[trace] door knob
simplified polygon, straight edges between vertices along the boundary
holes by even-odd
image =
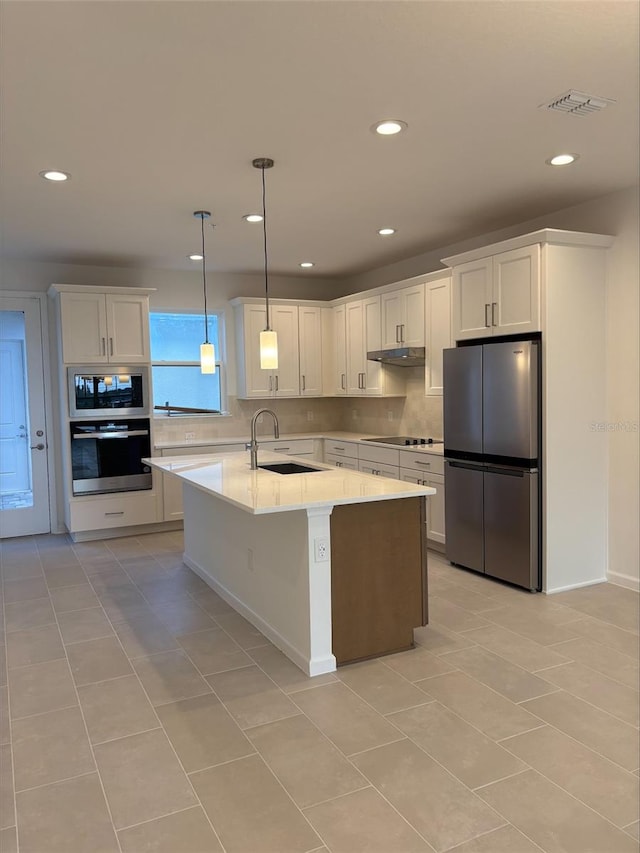
[[[42,443],[38,443],[38,444],[34,446],[30,446],[30,449],[37,450],[43,450],[45,447],[46,446]]]

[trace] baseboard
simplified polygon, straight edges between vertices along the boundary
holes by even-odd
[[[601,578],[587,581],[549,589],[543,590],[544,594],[550,595],[575,589],[596,585],[607,582],[607,577],[603,577]]]
[[[183,562],[192,570],[225,601],[252,624],[306,674],[312,676],[336,671],[336,661],[333,655],[320,659],[309,659],[293,646],[257,614],[248,607],[214,578],[209,575],[205,569],[185,554],[183,554]]]
[[[640,593],[640,578],[636,576],[636,577],[617,572],[608,572],[607,577],[608,582]]]

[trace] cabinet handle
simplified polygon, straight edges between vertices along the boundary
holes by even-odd
[[[112,512],[105,512],[104,515],[107,516],[120,516],[124,515],[124,511],[114,511]]]
[[[290,451],[290,446],[278,446],[280,447],[273,448],[274,452],[279,452],[284,453]]]
[[[405,324],[401,324],[401,342],[404,342],[405,340]]]
[[[305,375],[303,374],[301,378],[302,378],[302,391],[305,391],[306,389],[306,384]]]
[[[430,462],[426,462],[419,460],[415,460],[414,464],[417,465],[421,465],[426,467],[430,467],[431,463]]]
[[[110,351],[110,355],[113,356],[114,354],[114,348],[113,341],[113,337],[110,337],[109,340]]]
[[[342,467],[342,462],[338,461],[337,460],[335,464],[336,466],[337,467]]]
[[[341,375],[341,388],[342,390],[346,390],[345,382],[346,376],[343,372]]]
[[[496,302],[492,302],[491,305],[491,325],[493,326],[497,326],[495,316],[497,304]]]
[[[278,392],[279,388],[279,384],[278,377],[276,374],[275,379],[275,391]]]
[[[396,341],[398,344],[401,340],[400,335],[399,329],[400,331],[400,326],[398,325],[396,325]]]
[[[490,305],[491,304],[487,303],[485,305],[485,327],[490,327],[491,324],[490,324],[488,316]]]
[[[105,337],[103,337],[101,338],[102,348],[102,354],[103,356],[106,355],[106,341]]]
[[[273,390],[272,386],[273,378],[270,374],[269,379],[269,390],[270,392]]]

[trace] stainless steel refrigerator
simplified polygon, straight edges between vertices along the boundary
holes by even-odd
[[[464,345],[444,351],[444,430],[446,557],[453,563],[532,590],[541,590],[540,469],[540,340],[501,341]]]

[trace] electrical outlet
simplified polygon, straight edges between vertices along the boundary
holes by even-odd
[[[313,421],[314,417],[313,411],[308,411],[307,414],[307,420],[309,421]]]
[[[393,411],[389,410],[387,413],[388,422],[389,421],[393,421],[394,417],[393,415]]]
[[[185,440],[189,441],[194,440],[195,440],[196,436],[196,432],[185,432]]]
[[[329,561],[329,542],[327,538],[317,538],[314,540],[315,562]]]

